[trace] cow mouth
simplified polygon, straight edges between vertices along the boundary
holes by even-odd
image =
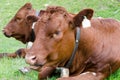
[[[35,65],[33,66],[42,67],[46,64],[46,62],[41,62],[43,63],[39,62],[41,63],[37,62],[33,64]]]
[[[12,37],[12,36],[5,33],[4,34],[5,36],[9,38]]]
[[[45,66],[42,64],[34,64],[34,66],[39,67]]]

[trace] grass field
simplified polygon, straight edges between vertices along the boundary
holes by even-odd
[[[82,9],[86,8],[90,8],[94,9],[95,12],[94,17],[99,17],[99,16],[107,18],[114,18],[120,20],[120,0],[0,0],[0,53],[5,52],[13,52],[18,49],[27,46],[18,41],[13,38],[7,38],[2,34],[2,30],[3,28],[15,14],[19,8],[25,4],[27,2],[31,2],[36,10],[44,9],[44,5],[46,4],[53,5],[57,5],[65,7],[69,12],[76,13],[80,11]],[[15,58],[17,59],[2,58],[4,59],[0,59],[0,80],[37,80],[37,72],[33,71],[24,75],[19,72],[18,69],[24,66],[28,66],[27,65],[24,60],[25,59]],[[118,70],[107,79],[108,80],[120,80],[120,70]],[[55,78],[53,78],[49,80],[55,80]]]

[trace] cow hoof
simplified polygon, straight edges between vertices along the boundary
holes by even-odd
[[[24,74],[25,74],[31,71],[31,69],[27,67],[22,67],[24,68],[19,69],[20,72]]]

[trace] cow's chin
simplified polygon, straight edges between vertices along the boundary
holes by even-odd
[[[26,44],[26,41],[24,39],[20,38],[15,38],[15,39],[20,41],[25,44]]]
[[[24,44],[26,44],[28,42],[24,40],[26,39],[24,39],[18,38],[20,39],[15,39],[20,41]]]
[[[20,41],[25,44],[28,42],[25,37],[25,35],[14,35],[10,36],[15,38],[15,39]]]

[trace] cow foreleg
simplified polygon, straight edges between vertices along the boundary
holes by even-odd
[[[77,76],[71,77],[67,77],[59,78],[56,80],[104,80],[105,78],[105,76],[101,73],[88,72],[84,72],[86,73],[83,73]]]
[[[0,54],[0,58],[7,57],[14,58],[19,57],[23,57],[24,59],[26,52],[25,54],[25,49],[20,49],[15,52],[13,53],[2,53]]]
[[[0,53],[0,58],[7,57],[13,58],[17,57],[17,54],[13,53]]]

